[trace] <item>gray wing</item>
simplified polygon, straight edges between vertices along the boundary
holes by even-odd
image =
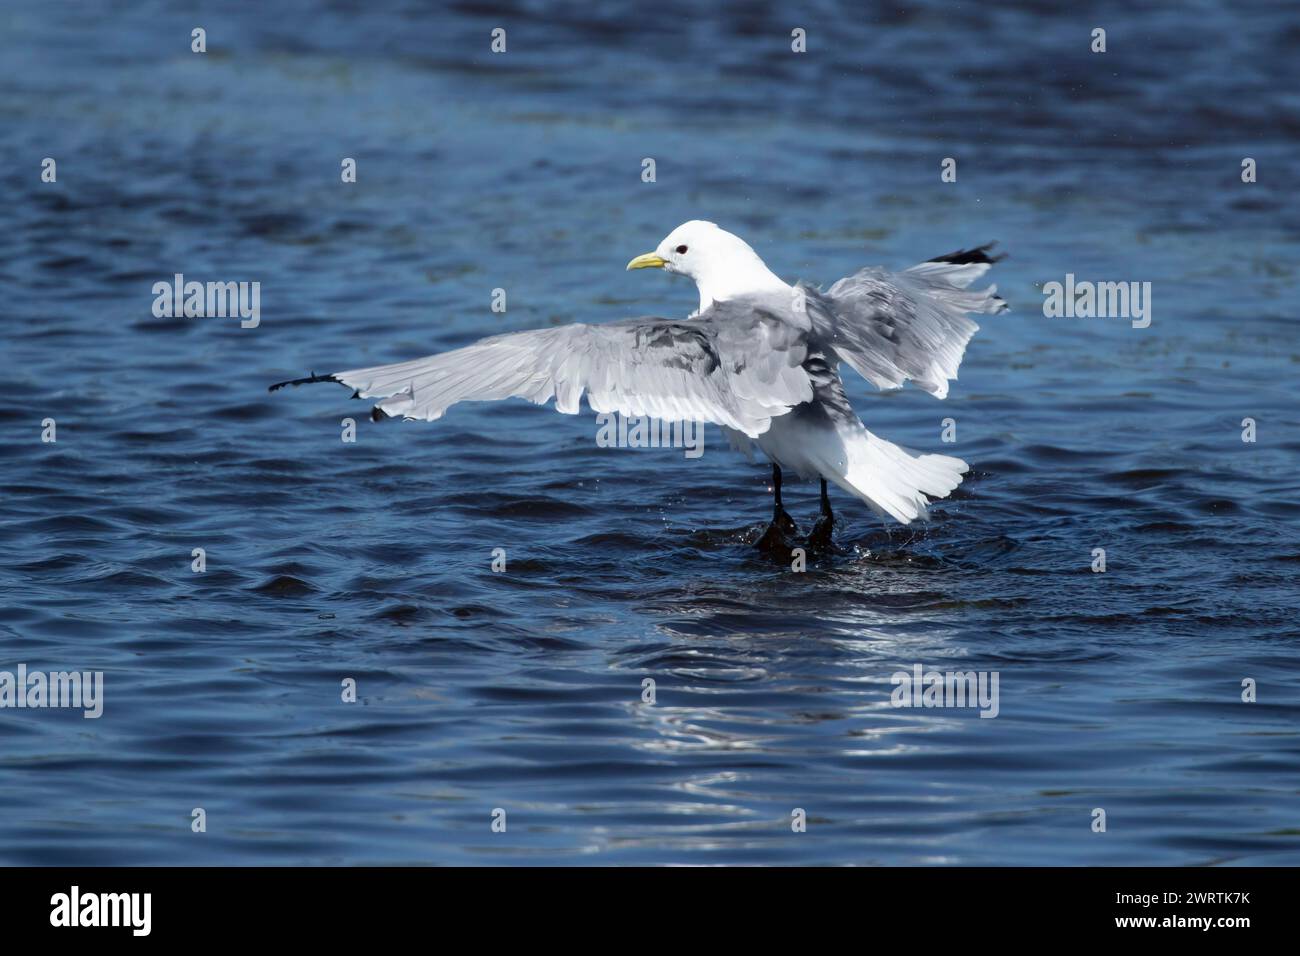
[[[898,388],[908,379],[940,399],[947,397],[948,381],[955,379],[966,345],[979,326],[964,313],[995,313],[1007,310],[1006,303],[996,295],[996,286],[970,292],[966,286],[987,271],[992,262],[981,249],[951,256],[965,261],[929,261],[895,274],[871,267],[838,281],[825,294],[805,289],[814,334],[842,360],[879,388]]]
[[[557,411],[576,415],[584,392],[592,410],[656,418],[665,421],[709,421],[755,437],[767,430],[771,419],[812,398],[812,386],[803,365],[808,353],[806,333],[776,313],[739,304],[720,304],[689,320],[675,321],[651,316],[599,325],[580,324],[488,337],[464,348],[402,363],[340,372],[329,377],[357,390],[358,397],[381,399],[375,407],[387,415],[435,421],[454,403],[519,397],[542,405],[554,397]]]

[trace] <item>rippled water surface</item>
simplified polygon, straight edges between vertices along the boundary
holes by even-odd
[[[1054,4],[748,5],[728,14],[666,1],[649,17],[611,8],[522,2],[496,5],[240,4],[189,11],[179,4],[6,6],[0,13],[0,274],[7,401],[0,408],[0,668],[103,670],[105,713],[0,709],[0,860],[9,863],[446,863],[1259,864],[1300,862],[1300,595],[1300,340],[1296,328],[1300,19],[1293,4],[1179,4],[1139,13],[1120,3],[1072,14]],[[843,554],[797,575],[752,553],[771,505],[768,474],[707,431],[705,455],[597,448],[595,420],[520,403],[458,406],[440,423],[374,423],[336,386],[266,393],[279,378],[415,357],[500,331],[694,309],[690,283],[622,267],[687,218],[710,218],[747,237],[781,276],[827,283],[867,263],[896,267],[995,238],[1010,255],[994,272],[1013,311],[983,320],[946,403],[913,388],[883,395],[855,377],[848,387],[871,429],[912,447],[961,454],[975,470],[924,527],[886,526],[854,501],[835,497]],[[1078,278],[1152,282],[1152,324],[1043,318],[1041,283]],[[1000,674],[1000,713],[891,707],[891,673],[914,665]],[[261,321],[154,318],[151,286],[178,271],[193,279],[261,281]],[[817,511],[815,486],[787,485],[787,504],[806,530]],[[358,183],[339,183],[341,158],[357,158]],[[192,27],[207,29],[209,53],[189,52]],[[1108,28],[1108,53],[1087,49],[1096,25]],[[807,29],[809,53],[790,53],[792,28]],[[495,26],[507,29],[508,53],[488,53]],[[940,183],[942,158],[958,159],[958,182]],[[1259,182],[1240,182],[1242,157],[1257,160]],[[339,440],[344,416],[358,419],[356,444]],[[39,182],[45,156],[57,159],[57,184]],[[956,421],[957,445],[940,443],[943,418]],[[492,289],[507,289],[507,313],[490,311]],[[190,832],[193,808],[207,810],[207,833]],[[358,703],[340,701],[343,679],[357,681]],[[657,182],[641,182],[642,158],[656,159]],[[57,444],[40,441],[44,418],[57,421]],[[807,811],[807,833],[791,832],[792,809]]]

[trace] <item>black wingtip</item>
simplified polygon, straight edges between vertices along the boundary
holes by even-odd
[[[988,252],[998,245],[996,241],[968,250],[959,250],[927,261],[934,262],[943,262],[957,265],[972,264],[993,264],[1008,257],[1005,252],[991,257]]]
[[[339,384],[346,384],[333,375],[326,375],[318,376],[313,372],[309,377],[285,381],[274,384],[268,387],[268,392],[273,392],[287,386],[295,386],[319,382],[331,382]]]

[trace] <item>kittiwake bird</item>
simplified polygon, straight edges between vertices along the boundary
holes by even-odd
[[[969,466],[954,456],[914,453],[870,433],[849,404],[839,370],[846,364],[880,389],[900,388],[907,380],[943,400],[977,325],[966,313],[999,313],[1008,307],[995,288],[969,289],[1001,256],[989,256],[993,244],[940,256],[894,274],[871,266],[839,280],[824,292],[801,281],[792,287],[773,273],[747,242],[709,222],[696,220],[679,225],[653,251],[630,260],[627,270],[654,268],[693,279],[699,291],[699,310],[685,318],[640,317],[596,325],[578,324],[491,336],[463,348],[409,361],[287,381],[269,388],[326,381],[353,388],[355,398],[378,398],[371,416],[435,421],[456,402],[524,398],[541,405],[554,398],[557,411],[576,415],[584,393],[591,410],[674,422],[703,421],[719,425],[734,446],[750,455],[755,444],[771,460],[775,497],[772,523],[757,543],[764,551],[788,557],[797,527],[782,505],[782,469],[821,481],[821,513],[807,541],[811,549],[831,548],[833,519],[827,481],[904,524],[925,516],[929,500],[947,497],[961,481]]]

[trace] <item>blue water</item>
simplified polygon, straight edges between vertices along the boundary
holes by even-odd
[[[1300,17],[1292,3],[1101,4],[1084,14],[1050,4],[749,4],[725,14],[674,0],[622,11],[589,5],[297,3],[274,4],[6,5],[0,12],[0,247],[5,401],[0,408],[0,668],[103,670],[105,712],[0,709],[0,861],[10,864],[441,863],[1300,864],[1300,515],[1297,297]],[[746,237],[781,276],[827,283],[868,263],[895,267],[996,238],[1010,255],[993,273],[1013,311],[983,320],[945,403],[912,388],[884,395],[847,373],[856,406],[873,431],[912,447],[962,455],[975,470],[925,526],[886,525],[851,499],[835,496],[843,554],[798,574],[752,553],[771,507],[768,473],[707,431],[705,455],[597,448],[595,422],[518,402],[457,406],[439,423],[374,423],[334,385],[266,393],[277,379],[417,357],[502,331],[694,309],[690,282],[622,267],[688,218],[710,218]],[[1000,674],[1000,713],[891,707],[891,673],[914,665]],[[1077,278],[1152,282],[1152,324],[1043,317],[1041,284]],[[261,324],[153,317],[153,282],[187,279],[261,282]],[[786,503],[806,531],[817,510],[815,486],[787,484]],[[192,27],[207,29],[209,53],[189,52]],[[1088,51],[1093,27],[1108,29],[1108,53]],[[792,28],[808,30],[808,54],[789,52]],[[358,182],[340,183],[341,158],[358,160]],[[507,54],[487,50],[495,26],[507,29]],[[958,182],[940,182],[942,158],[958,159]],[[1257,160],[1258,183],[1240,182],[1242,157]],[[358,419],[356,444],[339,440],[345,415]],[[57,159],[57,183],[39,181],[45,156]],[[641,182],[642,158],[656,158],[657,182]],[[507,312],[491,312],[492,289],[507,289]]]

